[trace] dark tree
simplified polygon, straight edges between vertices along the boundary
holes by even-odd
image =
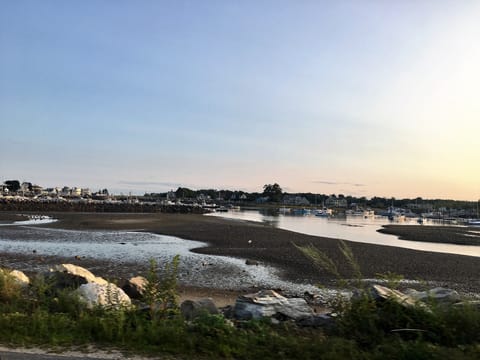
[[[196,192],[195,191],[188,188],[180,187],[175,191],[175,194],[178,199],[179,198],[184,199],[191,198],[195,198],[196,194]]]
[[[263,187],[263,196],[267,196],[271,199],[269,200],[276,202],[280,201],[283,192],[282,189],[278,183],[274,183],[273,185],[271,184],[265,184]]]
[[[17,180],[8,180],[3,183],[8,187],[9,192],[17,192],[20,188],[20,182]]]

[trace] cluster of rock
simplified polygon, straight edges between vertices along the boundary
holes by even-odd
[[[153,203],[141,202],[135,203],[103,201],[81,200],[77,199],[60,201],[56,199],[49,201],[43,201],[34,199],[26,198],[17,199],[13,198],[4,198],[0,197],[0,210],[16,212],[18,211],[39,212],[100,212],[110,213],[112,212],[121,213],[184,213],[203,214],[210,211],[202,207],[198,206],[183,204],[176,204],[168,205]]]
[[[205,313],[212,314],[222,314],[227,318],[238,320],[245,320],[265,318],[270,318],[272,322],[293,321],[301,326],[324,327],[333,325],[336,315],[331,313],[316,314],[311,305],[312,296],[287,298],[272,290],[263,290],[256,293],[239,296],[234,305],[219,309],[210,298],[184,301],[179,308],[183,316],[188,322]],[[123,308],[132,306],[132,300],[141,300],[146,288],[147,280],[140,276],[132,278],[119,286],[94,275],[86,269],[72,264],[62,264],[56,266],[45,275],[48,281],[56,287],[61,289],[68,288],[73,290],[88,308],[100,307],[113,308]],[[372,285],[367,292],[372,299],[379,302],[387,300],[395,301],[406,307],[419,306],[429,310],[427,303],[434,302],[441,305],[466,306],[473,306],[480,309],[480,301],[461,301],[460,295],[454,290],[443,288],[437,288],[426,291],[417,291],[412,289],[402,292],[379,285]],[[16,270],[10,271],[1,270],[21,286],[28,286],[30,282],[29,278],[22,272]]]
[[[223,314],[238,320],[246,320],[264,318],[270,318],[272,322],[289,321],[294,321],[297,325],[313,327],[326,327],[333,326],[337,315],[331,312],[327,312],[320,314],[315,313],[310,303],[304,298],[287,298],[272,290],[264,290],[256,293],[238,297],[234,306],[223,309]],[[433,303],[437,305],[454,306],[472,306],[480,310],[480,301],[463,301],[457,291],[439,287],[425,291],[417,291],[413,289],[407,289],[405,293],[379,285],[371,285],[366,292],[361,292],[363,297],[366,293],[372,299],[379,303],[387,300],[397,302],[403,306],[408,307],[418,306],[426,311],[430,311],[429,305]],[[203,312],[207,312],[211,314],[216,314],[220,312],[209,298],[196,301],[190,301],[182,303],[182,312],[187,320],[191,319]],[[306,299],[313,300],[308,295]],[[360,296],[360,292],[355,296]]]
[[[94,275],[88,270],[78,266],[70,264],[62,264],[54,267],[49,272],[45,274],[45,280],[56,289],[74,289],[75,294],[77,294],[79,298],[89,309],[98,306],[115,308],[131,306],[131,298],[120,288],[114,284]],[[11,271],[1,270],[3,274],[8,275],[20,286],[26,287],[30,284],[30,280],[23,272],[16,270]]]
[[[434,304],[442,306],[468,306],[478,308],[480,311],[480,301],[476,300],[471,300],[467,301],[463,300],[458,292],[454,290],[441,287],[439,287],[425,291],[419,291],[412,289],[408,289],[403,292],[379,285],[372,285],[369,290],[371,297],[377,301],[392,300],[406,307],[420,306],[427,310],[429,304]]]

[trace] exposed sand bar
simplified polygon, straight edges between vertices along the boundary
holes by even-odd
[[[43,226],[53,228],[79,230],[121,230],[149,232],[179,237],[183,239],[201,241],[209,244],[209,246],[192,250],[200,253],[213,255],[230,256],[242,259],[251,259],[280,269],[281,278],[299,283],[322,284],[329,287],[334,279],[331,274],[312,266],[311,262],[300,254],[293,244],[303,245],[312,244],[329,255],[337,263],[340,270],[347,279],[352,275],[338,248],[339,240],[301,234],[275,228],[258,223],[225,220],[220,218],[197,215],[155,213],[155,214],[81,213],[53,213],[49,214],[60,221]],[[390,272],[401,274],[407,279],[416,279],[426,281],[434,281],[466,291],[480,292],[480,279],[477,274],[480,269],[480,258],[476,257],[427,252],[384,246],[351,242],[347,242],[354,252],[365,278],[372,278],[379,274]],[[81,262],[86,265],[90,260],[92,266],[101,267],[101,262],[86,259]],[[23,258],[34,258],[34,255],[22,254]],[[11,255],[1,254],[3,260]],[[105,266],[116,266],[105,261]]]

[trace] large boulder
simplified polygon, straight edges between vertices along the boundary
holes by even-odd
[[[0,269],[1,272],[5,275],[11,277],[12,280],[18,285],[23,288],[28,286],[30,284],[30,280],[22,271],[16,270],[12,270],[12,271]]]
[[[106,280],[100,277],[95,276],[88,270],[82,267],[76,265],[70,264],[60,264],[51,269],[49,274],[47,274],[47,278],[58,288],[78,288],[81,284],[94,283],[104,285],[109,284]]]
[[[92,282],[81,285],[75,292],[79,297],[81,301],[85,303],[88,308],[93,308],[98,306],[106,308],[116,308],[127,307],[131,305],[131,300],[125,292],[114,284],[110,283],[102,284]]]
[[[314,314],[309,317],[301,319],[297,322],[298,325],[303,327],[326,328],[330,328],[334,326],[335,325],[336,317],[331,314]]]
[[[457,302],[461,300],[460,296],[458,292],[454,290],[441,287],[438,287],[433,289],[425,291],[418,291],[411,289],[406,290],[407,294],[417,301],[427,302],[430,301],[436,302],[440,304],[452,304]]]
[[[130,279],[121,287],[124,292],[132,299],[142,299],[147,283],[147,279],[141,276],[137,276]]]
[[[277,318],[299,320],[308,318],[313,314],[312,310],[303,298],[288,298],[284,297],[272,290],[265,290],[254,294],[244,295],[237,298],[234,309],[234,316],[238,319],[248,320],[249,319],[256,319],[264,317],[273,317]]]
[[[413,298],[397,290],[392,289],[376,284],[370,288],[370,293],[375,301],[382,301],[387,300],[394,301],[406,307],[413,307],[417,305],[417,301]]]
[[[211,298],[204,298],[197,300],[187,300],[183,302],[180,307],[181,312],[183,316],[186,320],[190,321],[204,313],[211,314],[220,314],[218,309]]]

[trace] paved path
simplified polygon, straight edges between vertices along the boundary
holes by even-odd
[[[16,352],[8,352],[0,351],[0,360],[67,360],[65,359],[72,360],[83,360],[87,359],[94,360],[100,360],[100,359],[104,360],[106,358],[99,358],[87,356],[70,356],[66,355],[44,354],[39,354]]]

